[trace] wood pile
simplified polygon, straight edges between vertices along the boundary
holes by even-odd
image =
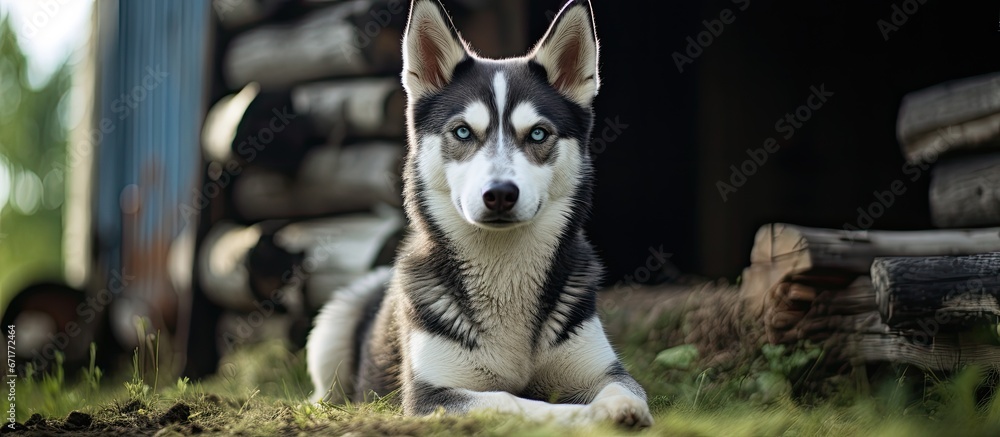
[[[789,344],[810,339],[825,346],[831,366],[883,361],[913,364],[927,369],[946,370],[967,363],[1000,364],[1000,343],[979,341],[968,344],[973,331],[995,327],[998,315],[996,285],[1000,255],[992,252],[1000,251],[1000,228],[917,231],[852,231],[809,228],[783,224],[770,224],[759,229],[751,257],[752,263],[743,274],[740,292],[748,310],[762,320],[765,340],[773,344]],[[915,271],[933,265],[937,269]]]
[[[184,219],[197,224],[194,260],[183,265],[195,265],[190,332],[216,332],[217,336],[192,337],[188,344],[188,374],[199,375],[215,368],[219,351],[233,346],[233,333],[252,331],[252,336],[238,338],[239,343],[273,336],[273,329],[244,329],[248,315],[264,306],[283,316],[266,318],[268,324],[276,324],[294,343],[303,344],[310,319],[336,288],[391,260],[403,229],[400,171],[405,151],[405,96],[401,84],[401,41],[410,6],[409,0],[211,0],[217,21],[216,45],[218,54],[212,73],[214,100],[207,111],[202,130],[203,174],[192,203],[181,208]],[[526,1],[454,0],[446,3],[469,40],[491,57],[519,55],[527,49]],[[219,338],[228,338],[224,344],[213,344]]]
[[[900,109],[897,133],[907,161],[921,169],[930,168],[931,173],[930,204],[933,223],[940,228],[954,228],[988,226],[1000,226],[1000,74],[991,74],[946,83],[909,94],[904,98]]]
[[[200,375],[215,370],[220,356],[238,344],[281,336],[302,346],[313,315],[337,286],[365,274],[391,250],[403,226],[399,177],[405,147],[404,96],[399,77],[401,66],[400,43],[409,3],[397,0],[304,1],[268,0],[212,0],[218,26],[213,95],[220,96],[208,109],[202,131],[204,177],[191,212],[198,213],[193,299],[190,331],[215,335],[193,336],[188,342],[187,374]]]
[[[928,371],[951,371],[972,363],[1000,369],[1000,101],[1000,73],[943,84],[907,95],[901,104],[897,133],[908,165],[903,172],[929,172],[932,176],[930,195],[931,214],[936,227],[948,229],[905,231],[812,228],[782,223],[767,224],[758,229],[747,266],[736,286],[704,284],[700,287],[663,290],[616,291],[602,305],[611,333],[637,328],[649,330],[649,340],[668,348],[684,345],[696,345],[702,368],[734,368],[753,359],[765,345],[795,345],[807,342],[822,347],[820,362],[810,370],[809,380],[850,373],[871,364],[890,363],[916,366]]]
[[[409,4],[398,0],[362,0],[301,3],[215,1],[215,10],[225,33],[219,71],[226,94],[207,113],[203,137],[207,184],[219,188],[202,222],[206,229],[199,244],[200,284],[206,296],[222,307],[239,312],[253,308],[254,300],[269,299],[278,287],[301,287],[300,314],[309,314],[325,302],[335,287],[364,273],[377,261],[375,256],[354,256],[354,263],[338,261],[347,246],[359,253],[378,254],[402,229],[400,172],[405,148],[405,98],[399,77],[401,66],[400,42]],[[358,228],[377,231],[358,233],[369,237],[364,248],[337,229]],[[297,229],[311,229],[308,241],[291,242],[282,235],[301,234]],[[259,236],[247,242],[230,236]]]
[[[751,255],[751,263],[742,276],[741,294],[751,312],[762,319],[765,341],[776,345],[808,340],[821,343],[827,352],[827,363],[841,372],[845,367],[884,361],[916,365],[928,370],[948,370],[970,363],[1000,366],[1000,343],[996,327],[1000,316],[1000,121],[1000,73],[945,83],[907,95],[901,104],[897,133],[910,170],[932,173],[930,200],[933,223],[944,230],[912,231],[877,231],[816,229],[783,224],[769,224],[759,230]]]
[[[599,302],[612,338],[647,331],[645,341],[666,348],[690,344],[697,348],[700,368],[737,369],[753,360],[766,344],[794,346],[807,342],[822,348],[821,360],[810,367],[809,381],[818,381],[829,376],[849,374],[870,364],[888,363],[913,365],[929,371],[952,371],[970,363],[1000,367],[1000,334],[996,331],[1000,315],[1000,228],[912,231],[854,231],[812,228],[776,223],[759,228],[752,251],[752,264],[743,271],[738,286],[716,283],[682,286],[678,285],[606,291]]]

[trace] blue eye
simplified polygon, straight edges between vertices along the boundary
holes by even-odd
[[[454,130],[455,136],[459,139],[464,140],[468,140],[471,136],[471,132],[469,128],[465,126],[461,126]]]
[[[545,140],[548,136],[548,132],[541,128],[535,128],[530,132],[530,136],[531,140],[537,142],[541,142]]]

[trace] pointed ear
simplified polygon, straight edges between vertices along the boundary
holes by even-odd
[[[403,61],[402,84],[413,99],[439,90],[450,82],[455,66],[467,56],[465,46],[443,8],[437,0],[414,0],[411,5],[409,18],[403,38]]]
[[[550,84],[567,97],[585,107],[590,106],[599,89],[598,58],[599,46],[596,36],[591,7],[588,0],[571,0],[557,15],[549,29],[529,56],[545,68]]]

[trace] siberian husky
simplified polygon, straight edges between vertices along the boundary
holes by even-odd
[[[459,35],[438,0],[413,0],[404,35],[402,82],[407,95],[408,150],[404,172],[404,199],[411,232],[401,246],[392,269],[382,268],[348,289],[338,291],[317,317],[307,343],[307,366],[315,386],[313,401],[364,400],[369,393],[384,395],[397,390],[405,415],[425,415],[441,409],[448,413],[490,410],[523,415],[527,418],[577,424],[608,420],[627,425],[648,427],[652,422],[643,388],[625,370],[610,345],[594,308],[602,267],[582,229],[591,204],[592,164],[588,145],[593,123],[592,102],[599,89],[598,44],[589,1],[573,0],[564,6],[535,48],[525,57],[497,60],[479,57]]]

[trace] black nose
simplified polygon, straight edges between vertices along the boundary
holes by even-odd
[[[490,184],[483,190],[483,199],[484,203],[489,210],[500,213],[506,212],[511,210],[518,199],[519,193],[517,186],[510,182],[495,182]]]

